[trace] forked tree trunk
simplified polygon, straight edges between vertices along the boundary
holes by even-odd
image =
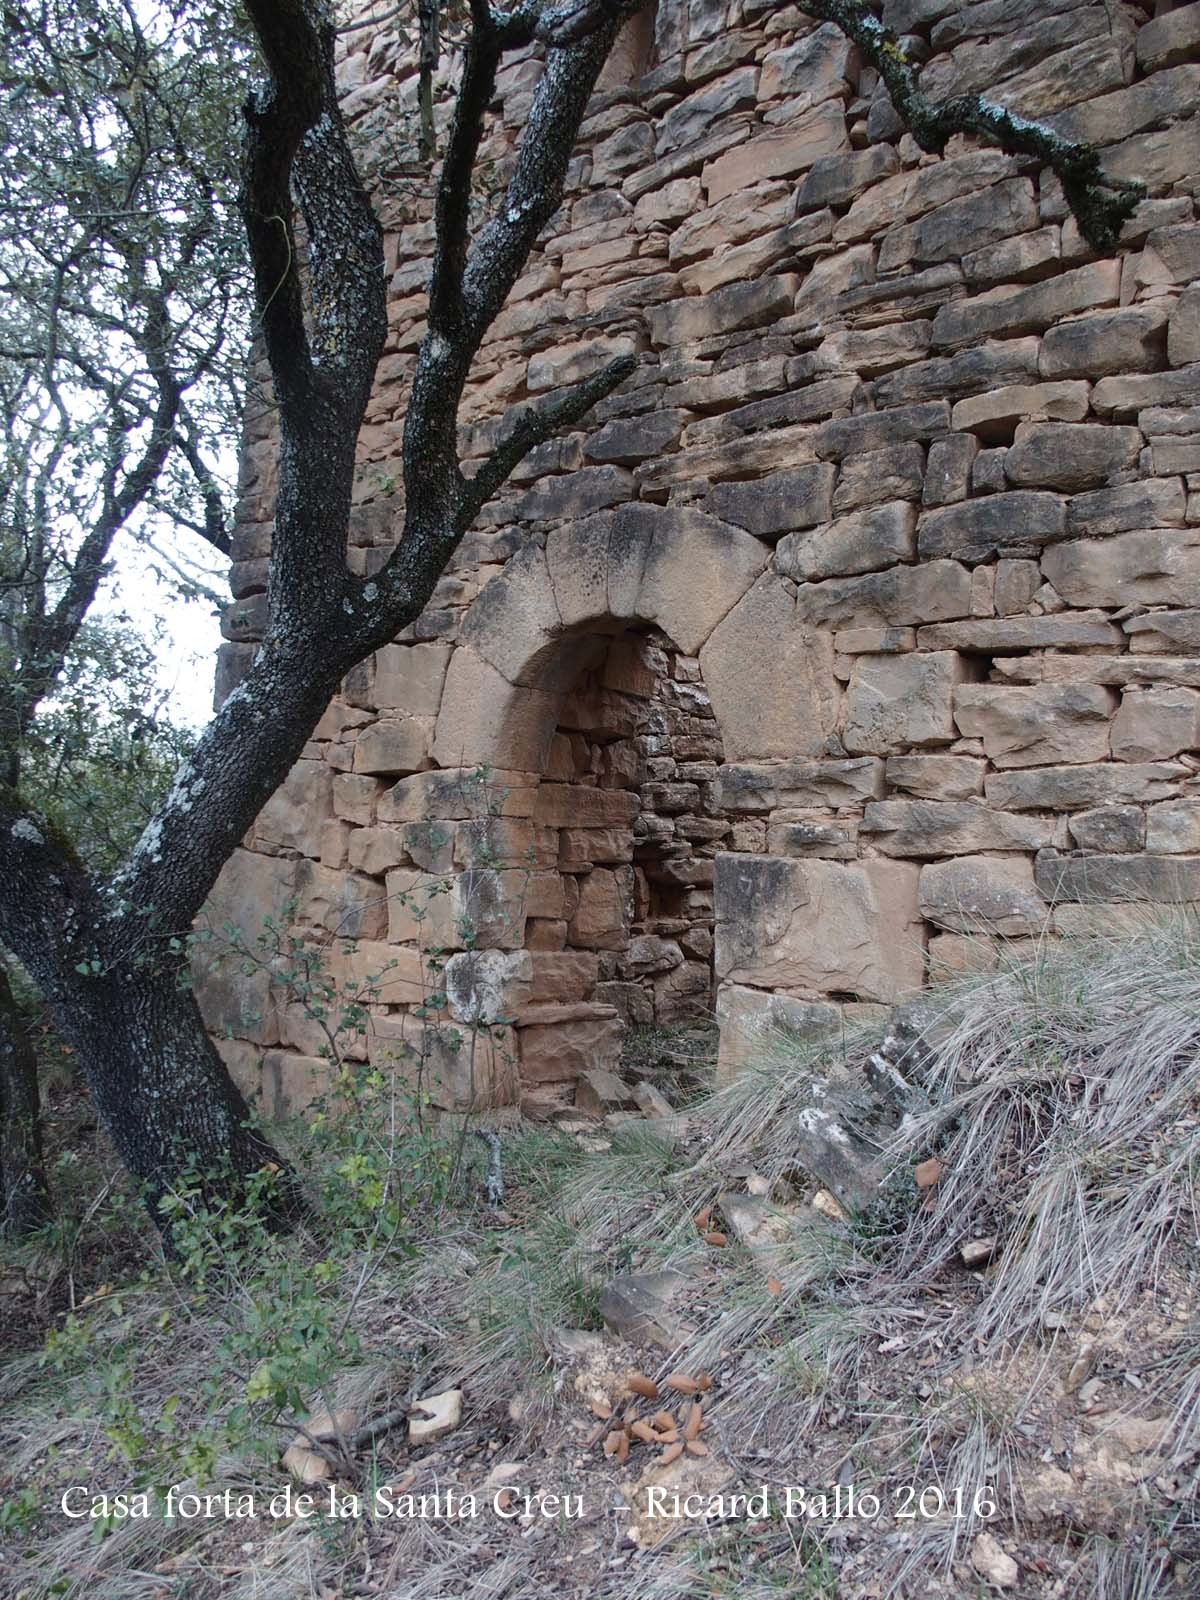
[[[33,1231],[49,1219],[51,1209],[43,1159],[39,1088],[36,1054],[4,968],[0,962],[0,1231],[20,1236]]]

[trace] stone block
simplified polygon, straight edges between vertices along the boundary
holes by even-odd
[[[1031,181],[1012,177],[983,190],[932,209],[914,222],[903,224],[886,232],[880,242],[878,265],[881,274],[915,263],[927,264],[958,258],[971,251],[987,248],[1038,226],[1039,212]]]
[[[1131,853],[1144,847],[1146,839],[1146,814],[1140,807],[1129,804],[1099,807],[1073,815],[1069,820],[1068,827],[1071,838],[1077,848],[1102,854]]]
[[[832,511],[839,515],[866,507],[877,507],[889,502],[905,500],[920,501],[925,483],[925,452],[919,444],[909,442],[848,458],[843,464],[837,488],[833,498]]]
[[[1192,3],[1157,15],[1138,30],[1136,41],[1137,63],[1145,73],[1153,73],[1195,58],[1200,48],[1200,3]]]
[[[1019,651],[1043,648],[1058,649],[1119,648],[1120,632],[1102,611],[1039,616],[984,618],[958,622],[939,623],[918,629],[917,642],[920,649],[954,649],[991,655],[1006,651]]]
[[[722,735],[725,758],[819,755],[836,716],[832,637],[827,629],[816,628],[799,617],[795,600],[776,574],[765,573],[724,617],[700,651],[700,667]],[[763,639],[773,641],[770,650],[762,650]]]
[[[883,793],[883,762],[873,756],[853,759],[807,762],[728,763],[719,768],[713,802],[723,812],[767,812],[778,806],[832,807],[853,806]]]
[[[884,755],[905,746],[950,743],[957,737],[952,708],[955,687],[965,679],[962,659],[956,652],[937,652],[896,657],[888,655],[862,655],[855,658],[845,703],[843,743],[850,753]]]
[[[1167,346],[1168,357],[1172,367],[1180,367],[1192,363],[1200,363],[1200,284],[1184,289],[1172,312],[1168,331]]]
[[[938,438],[951,431],[951,413],[949,404],[943,399],[912,405],[896,405],[892,408],[824,422],[816,429],[811,441],[813,452],[818,458],[839,461],[850,455],[910,441],[926,441]]]
[[[913,364],[877,379],[873,386],[876,404],[880,409],[989,393],[1002,388],[1037,382],[1040,341],[1032,336],[986,343],[957,353]]]
[[[399,711],[410,717],[436,717],[440,704],[443,684],[451,652],[450,646],[438,642],[408,645],[387,645],[375,653],[372,692],[373,707],[381,711]]]
[[[333,810],[333,773],[324,761],[301,759],[294,764],[284,781],[256,818],[252,831],[256,844],[279,850],[291,850],[315,858],[320,856],[320,826]]]
[[[918,550],[923,561],[945,556],[972,562],[982,560],[1004,547],[1047,544],[1067,537],[1066,505],[1061,497],[1052,493],[1018,490],[989,496],[925,512],[919,521]]]
[[[716,1005],[719,1039],[717,1071],[718,1082],[726,1082],[746,1067],[773,1060],[787,1047],[816,1045],[841,1033],[842,1015],[839,1005],[824,1001],[807,1001],[734,983],[724,983],[718,990]]]
[[[1005,617],[1025,612],[1040,586],[1041,578],[1038,562],[1026,559],[1000,559],[996,564],[993,596],[995,608],[999,616]]]
[[[969,490],[972,465],[979,450],[979,442],[972,433],[956,433],[937,441],[930,446],[923,488],[923,503],[930,508],[958,503],[966,498]]]
[[[812,531],[789,534],[781,540],[775,555],[778,568],[784,575],[800,581],[855,574],[882,569],[913,558],[916,547],[916,507],[905,501],[895,501],[831,521]]]
[[[1041,684],[1025,687],[985,684],[964,685],[955,691],[954,714],[959,731],[966,737],[982,739],[986,754],[998,768],[1058,763],[1086,763],[1105,759],[1109,753],[1109,721],[1117,705],[1115,693],[1101,685],[1077,684]]]
[[[331,796],[334,813],[337,818],[362,826],[368,826],[375,821],[378,802],[385,791],[385,785],[377,778],[340,772],[332,780]]]
[[[1190,775],[1188,767],[1175,763],[1124,764],[1109,762],[1094,765],[1053,766],[987,775],[983,784],[988,804],[1006,810],[1044,810],[1067,811],[1112,804],[1164,800],[1178,792],[1180,781]]]
[[[1092,312],[1060,322],[1047,330],[1043,337],[1039,368],[1042,376],[1052,378],[1094,378],[1120,372],[1146,372],[1161,366],[1166,343],[1167,311],[1160,305],[1150,302],[1116,310]]]
[[[1130,651],[1137,653],[1168,653],[1180,651],[1200,653],[1200,609],[1191,609],[1150,612],[1125,619],[1121,626],[1129,637]]]
[[[1120,263],[1105,261],[1083,266],[1031,286],[999,288],[971,298],[949,302],[938,311],[933,321],[934,344],[952,346],[973,343],[990,336],[1008,336],[1040,330],[1066,316],[1118,303],[1120,290]]]
[[[1042,561],[1043,575],[1070,606],[1123,606],[1136,603],[1187,606],[1200,605],[1200,531],[1193,529],[1153,529],[1125,533],[1101,539],[1078,539],[1045,551]]]
[[[1122,416],[1150,407],[1164,407],[1193,404],[1200,381],[1200,362],[1167,371],[1136,375],[1122,375],[1103,378],[1093,388],[1092,407],[1100,415],[1111,413]]]
[[[979,855],[928,864],[920,869],[919,904],[923,917],[945,931],[956,933],[983,933],[1009,937],[1037,934],[1047,928],[1048,906],[1035,887],[1033,861],[1025,856],[992,857]]]
[[[624,790],[600,789],[592,786],[544,783],[538,788],[534,818],[539,825],[556,828],[578,827],[587,829],[617,827],[629,824],[639,812],[641,803],[637,795]]]
[[[1200,854],[1200,800],[1191,798],[1178,801],[1162,803],[1149,807],[1145,813],[1145,848],[1153,854]]]
[[[1185,520],[1187,498],[1182,479],[1168,478],[1137,481],[1072,496],[1067,502],[1068,529],[1071,537],[1102,535],[1166,525],[1182,525]]]
[[[637,604],[638,615],[657,624],[685,654],[696,656],[720,620],[728,614],[766,566],[769,553],[754,537],[698,512],[664,507],[652,513],[653,536],[641,576]],[[613,538],[625,524],[618,518]]]
[[[1035,865],[1036,884],[1048,900],[1086,903],[1146,901],[1164,904],[1184,904],[1200,900],[1200,856],[1115,855],[1061,856],[1049,850],[1038,854]]]
[[[477,1110],[514,1103],[517,1092],[517,1045],[512,1029],[494,1026],[486,1031],[431,1022],[410,1015],[374,1018],[368,1043],[370,1064],[379,1071],[396,1075],[412,1095],[427,1099],[435,1107],[452,1111]]]
[[[808,170],[820,158],[849,150],[849,141],[843,109],[840,101],[829,100],[777,132],[760,133],[705,165],[701,177],[710,205],[722,198],[769,178],[793,178]]]
[[[359,731],[354,744],[354,771],[368,775],[399,776],[422,770],[429,766],[430,728],[428,719],[406,718],[381,720]]]
[[[517,1030],[521,1077],[524,1083],[572,1083],[584,1072],[592,1070],[616,1071],[619,1064],[623,1025],[614,1007],[600,1004],[570,1007],[572,1015],[567,1019],[553,1018],[544,1022],[523,1023]]]
[[[470,944],[478,948],[514,949],[522,947],[530,875],[514,870],[472,869],[447,876],[400,868],[386,874],[388,939],[393,943],[415,943],[425,950],[455,949]]]
[[[533,970],[530,952],[488,949],[458,952],[447,959],[444,969],[444,987],[450,1012],[456,1021],[467,1023],[492,1023],[511,1020],[530,998]]]
[[[1137,428],[1098,424],[1045,422],[1019,424],[1014,441],[1005,458],[1005,473],[1010,483],[1022,488],[1053,488],[1076,492],[1092,487],[1136,464],[1143,437]]]
[[[1200,748],[1200,692],[1182,687],[1155,687],[1142,689],[1126,689],[1112,724],[1112,754],[1118,760],[1140,763],[1166,760],[1182,752],[1193,752]]]
[[[591,949],[624,950],[627,944],[633,912],[632,899],[632,871],[628,868],[613,870],[598,868],[587,874],[580,882],[578,907],[569,922],[568,939],[573,946]]]
[[[1088,413],[1089,385],[1081,380],[1053,383],[1008,385],[959,401],[953,406],[952,419],[955,428],[977,431],[982,438],[1004,442],[1016,424],[1030,417],[1040,417],[1067,422],[1080,422]]]
[[[986,851],[1033,851],[1051,843],[1053,824],[1043,819],[1011,815],[978,801],[934,801],[897,799],[867,803],[860,831],[877,836],[874,842],[877,849],[888,857],[925,858],[954,855],[970,855]]]
[[[376,880],[360,873],[336,871],[309,861],[299,863],[296,874],[297,920],[325,929],[340,939],[378,939],[384,936],[389,921],[385,898]]]
[[[829,520],[832,514],[832,496],[837,474],[837,468],[829,463],[816,463],[742,482],[717,484],[709,492],[704,502],[704,509],[724,521],[763,537],[816,526]]]
[[[886,781],[891,786],[919,798],[933,800],[966,800],[981,795],[987,763],[980,758],[958,755],[931,754],[927,755],[889,755],[885,768]]]
[[[359,939],[352,949],[340,956],[345,992],[361,1004],[420,1006],[441,986],[438,973],[429,968],[421,952],[409,947]]]
[[[442,767],[518,765],[522,770],[541,771],[545,765],[562,707],[562,695],[525,684],[513,684],[471,646],[460,645],[452,655],[432,742],[432,757]]]
[[[726,982],[793,991],[850,994],[866,1000],[896,1001],[921,985],[923,941],[917,906],[917,869],[909,863],[875,861],[856,864],[764,856],[722,855],[717,858],[715,953],[717,977]]]
[[[799,812],[788,808],[773,812],[767,834],[766,849],[769,854],[783,856],[806,856],[836,860],[854,860],[856,856],[857,821],[849,818],[830,819],[827,813],[819,811]]]
[[[347,845],[347,859],[351,868],[371,876],[380,876],[395,867],[411,864],[413,859],[408,849],[403,831],[395,827],[362,827],[351,830]]]
[[[880,180],[898,172],[899,159],[894,147],[887,145],[872,145],[865,149],[819,157],[812,165],[800,185],[796,198],[797,214],[843,204],[851,200]]]
[[[798,281],[794,275],[785,274],[729,285],[706,295],[674,301],[650,309],[648,317],[652,340],[657,347],[670,347],[769,323],[790,313]]]
[[[797,592],[797,616],[816,624],[840,627],[909,626],[969,615],[971,607],[971,575],[967,568],[949,560],[930,560],[914,566],[904,565],[881,572],[799,585]]]
[[[298,862],[236,849],[225,864],[198,920],[198,928],[211,934],[194,945],[191,967],[196,996],[206,1024],[212,1033],[229,1034],[261,1045],[279,1042],[278,995],[272,991],[269,971],[257,966],[249,973],[243,971],[244,963],[230,952],[228,928],[235,929],[237,941],[252,947],[263,930],[264,919],[270,918],[279,926],[286,925],[295,896]]]

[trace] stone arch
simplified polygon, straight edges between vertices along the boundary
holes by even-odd
[[[618,816],[620,791],[605,810],[560,780],[546,784],[546,806],[537,799],[559,727],[580,728],[577,688],[589,673],[612,672],[612,652],[627,640],[660,641],[699,676],[697,692],[712,709],[725,756],[760,761],[820,754],[836,711],[831,638],[796,619],[794,590],[769,567],[770,549],[756,537],[697,510],[636,503],[556,529],[541,543],[531,540],[488,582],[465,614],[448,667],[432,742],[432,759],[446,773],[488,767],[515,784],[521,809],[532,818],[534,908],[523,907],[518,940],[507,930],[509,949],[544,928],[567,926],[576,939],[575,910],[547,898],[545,875],[553,857],[538,829],[628,828],[632,816]],[[585,900],[630,892],[620,966],[625,977],[645,959],[642,983],[654,992],[652,1016],[629,1016],[628,983],[562,984],[560,993],[538,986],[537,972],[556,963],[535,954],[533,1002],[518,1033],[527,1092],[544,1081],[547,1062],[567,1071],[615,1064],[620,1011],[627,1020],[675,1020],[689,1010],[689,991],[701,1005],[694,973],[700,962],[698,941],[675,952],[681,967],[657,978],[650,970],[664,942],[649,930],[667,927],[672,907],[667,885],[678,884],[677,913],[688,896],[683,863],[646,868],[647,846],[643,838],[635,871],[633,846],[596,861],[578,881],[571,865],[558,868],[563,881]],[[703,1010],[713,1004],[711,932],[720,915],[710,858],[689,899],[708,898]],[[565,950],[558,963],[568,975],[586,959]],[[616,952],[614,943],[600,940],[601,951]]]

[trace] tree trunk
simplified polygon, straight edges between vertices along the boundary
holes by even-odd
[[[36,1055],[4,968],[0,962],[0,1232],[22,1235],[33,1231],[49,1219],[51,1210],[43,1160],[39,1092]]]
[[[170,1229],[158,1203],[183,1185],[197,1190],[200,1204],[237,1206],[246,1200],[250,1179],[256,1182],[255,1207],[272,1222],[285,1225],[306,1210],[294,1169],[251,1122],[251,1111],[205,1031],[196,1001],[181,972],[163,966],[155,970],[118,970],[75,984],[57,1019],[61,1031],[76,1050],[98,1110],[124,1164],[134,1178],[170,1249]]]

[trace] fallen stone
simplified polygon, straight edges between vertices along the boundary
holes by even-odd
[[[303,1432],[296,1434],[282,1455],[284,1469],[304,1483],[314,1483],[333,1477],[334,1469],[318,1447],[322,1441],[330,1442],[335,1459],[340,1453],[338,1446],[339,1435],[346,1440],[360,1422],[356,1411],[341,1408],[331,1415],[328,1411],[322,1411],[305,1420]]]
[[[608,1329],[635,1344],[650,1343],[667,1350],[673,1350],[694,1336],[695,1331],[682,1317],[679,1301],[690,1280],[684,1273],[671,1269],[654,1273],[622,1274],[611,1280],[601,1291],[599,1307],[601,1317]]]
[[[455,1389],[420,1399],[414,1403],[409,1421],[409,1440],[412,1445],[429,1444],[443,1437],[458,1427],[461,1421],[463,1401],[463,1390]]]

